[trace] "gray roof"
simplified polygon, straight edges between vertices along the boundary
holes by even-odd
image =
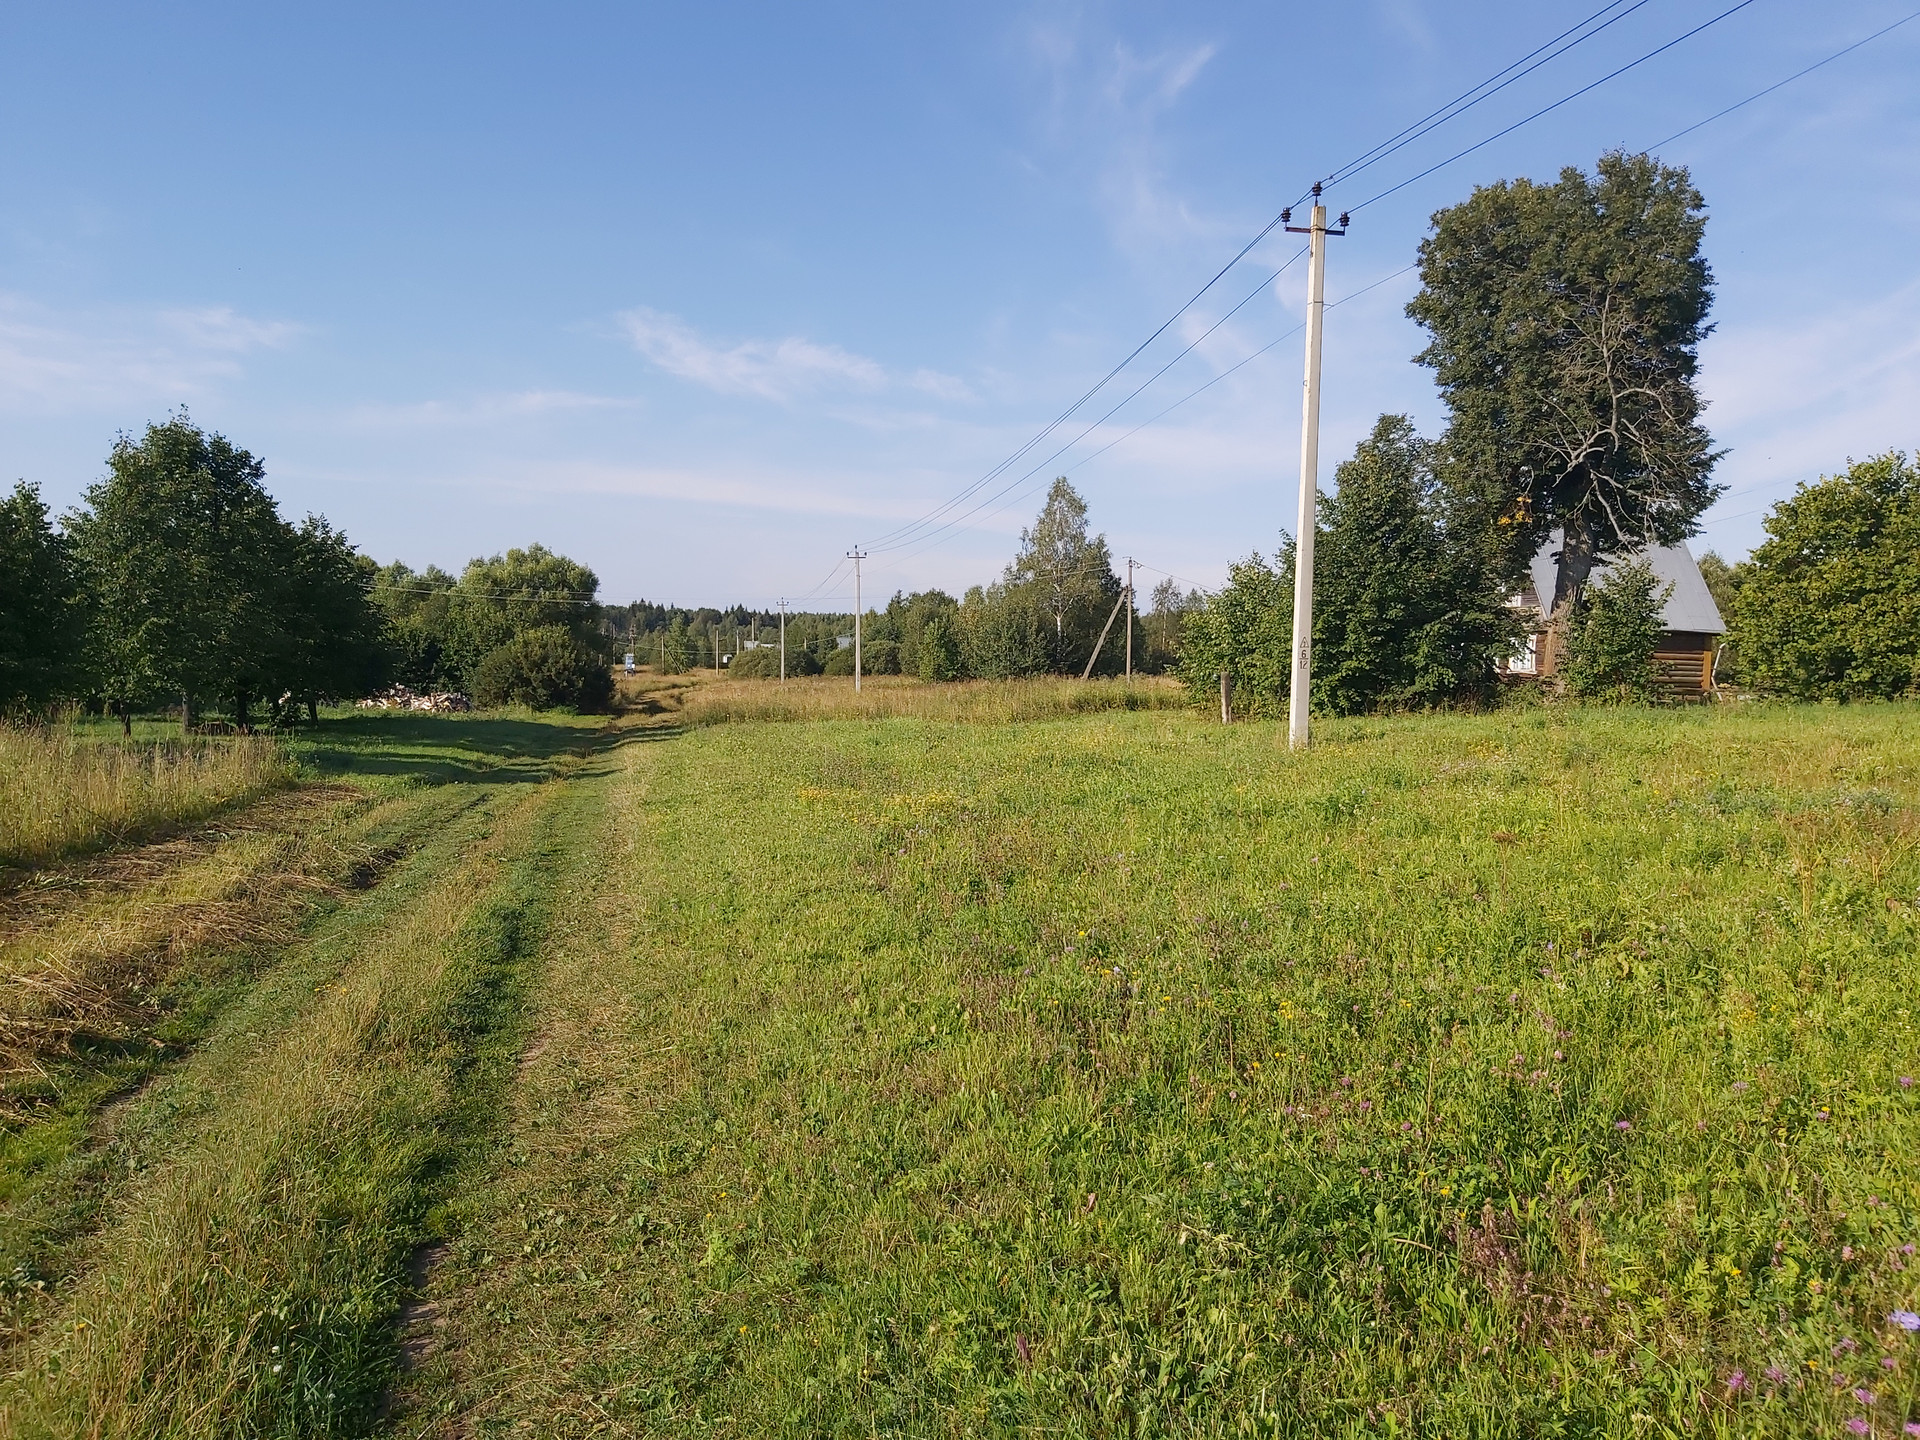
[[[1670,547],[1650,547],[1619,558],[1644,560],[1663,584],[1671,584],[1672,590],[1663,607],[1663,625],[1667,630],[1721,635],[1726,629],[1715,603],[1685,542]],[[1538,606],[1544,612],[1551,606],[1557,571],[1553,555],[1561,546],[1561,532],[1555,529],[1530,563],[1532,594],[1521,598]],[[1589,583],[1601,581],[1609,566],[1605,564],[1594,566]]]

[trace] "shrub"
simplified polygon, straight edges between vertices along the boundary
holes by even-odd
[[[851,676],[854,672],[854,651],[852,646],[834,649],[820,668],[820,673],[827,676]]]
[[[926,620],[920,632],[917,650],[918,674],[923,681],[946,682],[962,678],[964,671],[960,642],[953,625],[946,615],[934,615]]]
[[[1834,700],[1895,697],[1920,691],[1920,470],[1901,452],[1852,464],[1845,475],[1826,478],[1779,503],[1764,524],[1770,536],[1745,564],[1732,618],[1743,682],[1800,699]]]
[[[1612,564],[1603,580],[1588,589],[1571,621],[1564,675],[1569,693],[1581,697],[1645,700],[1652,695],[1655,675],[1653,655],[1663,628],[1662,608],[1673,587],[1662,587],[1650,566],[1636,559]]]
[[[522,631],[487,654],[480,663],[475,682],[475,701],[485,707],[519,703],[535,709],[570,707],[583,712],[604,710],[612,699],[613,683],[611,672],[603,658],[562,625],[548,625]]]

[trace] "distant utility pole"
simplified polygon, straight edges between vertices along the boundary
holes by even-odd
[[[720,628],[717,624],[712,627],[712,636],[714,667],[717,677],[721,672]]]
[[[780,619],[780,679],[783,683],[787,680],[786,655],[786,613],[787,601],[783,598],[779,601]]]
[[[1126,644],[1125,678],[1130,683],[1132,672],[1134,599],[1133,595],[1135,560],[1128,557]]]
[[[1309,288],[1306,322],[1306,351],[1300,492],[1296,544],[1296,578],[1293,620],[1289,720],[1289,748],[1302,748],[1308,744],[1313,604],[1313,564],[1318,492],[1317,476],[1324,298],[1325,242],[1328,235],[1345,235],[1349,215],[1342,213],[1337,230],[1328,230],[1325,206],[1320,203],[1321,183],[1313,185],[1314,200],[1309,227],[1286,226],[1288,232],[1309,234],[1310,251]],[[1283,222],[1291,213],[1283,212]]]
[[[856,693],[861,692],[862,680],[862,613],[860,564],[867,556],[856,547],[847,554],[853,560],[855,568],[856,596],[854,646],[854,676]]]

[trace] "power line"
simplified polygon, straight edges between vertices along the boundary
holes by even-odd
[[[1742,108],[1880,38],[1920,17],[1920,11],[1915,11],[1856,42],[1712,115],[1645,148],[1649,150],[1660,148]]]
[[[957,526],[963,526],[967,519],[1044,470],[1097,429],[1195,349],[1304,255],[1307,251],[1303,247],[1258,284],[1238,303],[1185,348],[1071,440],[1002,489],[965,513],[950,518],[938,526],[884,548],[891,551],[929,540]]]
[[[1683,34],[1645,53],[1605,75],[1404,180],[1348,208],[1348,214],[1354,213],[1423,179],[1601,86],[1680,44],[1752,4],[1756,0],[1739,0],[1736,4]]]
[[[1643,7],[1650,0],[1640,0],[1581,34],[1574,40],[1531,64],[1527,63],[1617,7],[1624,0],[1612,0],[1608,5],[1467,92],[1323,178],[1326,186],[1344,182],[1496,94]]]

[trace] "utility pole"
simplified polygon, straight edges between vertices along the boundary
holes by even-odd
[[[855,563],[856,599],[854,643],[854,676],[856,693],[860,693],[862,682],[862,613],[860,564],[867,556],[856,547],[847,554]]]
[[[1289,232],[1309,234],[1310,258],[1305,345],[1306,349],[1300,491],[1296,543],[1296,577],[1293,619],[1288,745],[1296,750],[1308,745],[1313,595],[1313,564],[1318,492],[1317,478],[1326,240],[1328,235],[1344,235],[1349,215],[1342,213],[1337,230],[1328,230],[1325,207],[1320,201],[1322,186],[1316,181],[1312,191],[1314,199],[1309,227],[1286,227]],[[1291,217],[1283,211],[1283,221]]]
[[[1133,593],[1135,561],[1130,556],[1128,560],[1126,636],[1126,649],[1125,674],[1126,680],[1130,683],[1132,671],[1134,598]]]
[[[714,667],[717,677],[721,674],[720,627],[716,623],[712,628],[712,636]]]
[[[787,680],[786,661],[786,613],[787,601],[783,598],[779,601],[780,617],[780,679],[783,683]]]

